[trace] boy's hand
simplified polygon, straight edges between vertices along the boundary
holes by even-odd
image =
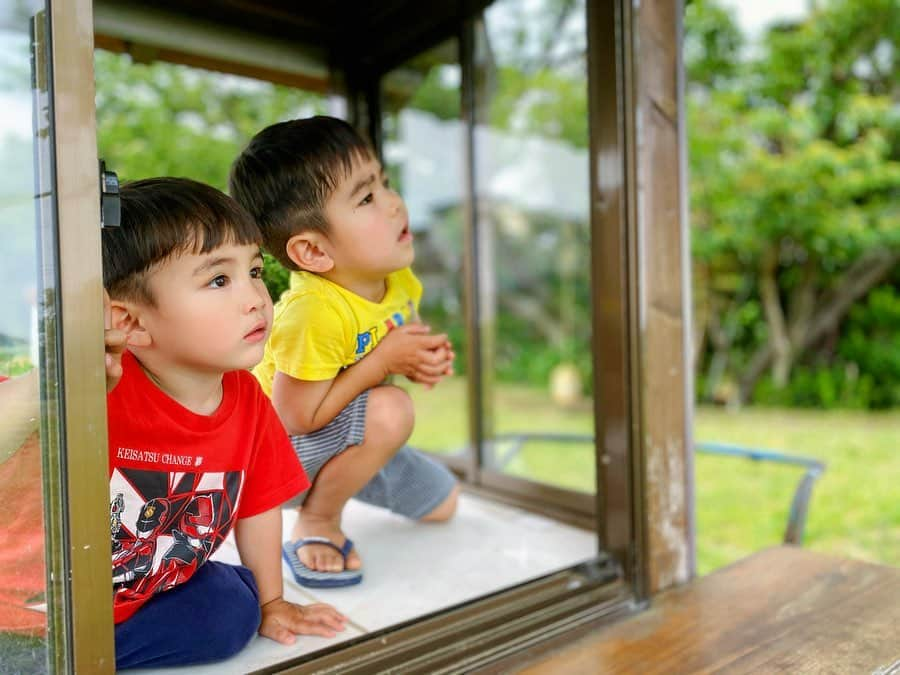
[[[438,382],[446,373],[449,366],[452,362],[451,352],[447,347],[449,343],[445,334],[432,335],[428,326],[418,323],[410,323],[391,330],[378,344],[366,358],[377,360],[384,370],[384,377],[394,374],[403,375],[413,381],[432,385]]]
[[[432,389],[434,385],[446,376],[453,374],[453,363],[455,359],[455,354],[452,349],[452,346],[448,339],[445,344],[432,350],[438,362],[427,372],[418,372],[412,376],[406,376],[410,381],[424,386],[428,389]]]
[[[320,603],[302,606],[292,603],[281,598],[276,598],[261,606],[262,617],[259,634],[283,644],[289,645],[294,643],[297,635],[316,635],[324,637],[334,637],[336,632],[344,630],[347,618],[330,605]]]
[[[112,391],[122,376],[121,358],[127,342],[127,336],[123,331],[112,328],[112,319],[109,295],[104,288],[104,330],[106,383],[107,393]]]

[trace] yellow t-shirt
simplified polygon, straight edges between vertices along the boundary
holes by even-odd
[[[405,324],[416,316],[423,287],[409,267],[389,275],[386,280],[386,293],[381,302],[375,303],[317,275],[304,271],[291,273],[289,289],[283,293],[275,307],[273,329],[266,345],[263,360],[252,371],[267,395],[271,396],[273,379],[276,371],[307,382],[333,379],[342,368],[352,365],[372,350],[392,327]]]

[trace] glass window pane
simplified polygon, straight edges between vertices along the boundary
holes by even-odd
[[[446,332],[451,339],[456,356],[453,374],[430,391],[420,386],[404,384],[415,401],[416,424],[410,443],[415,447],[441,454],[463,453],[468,444],[467,390],[467,349],[463,297],[464,275],[464,163],[465,130],[460,118],[460,92],[461,70],[458,58],[458,40],[451,39],[419,55],[386,75],[382,81],[384,159],[392,181],[405,200],[415,238],[416,258],[413,268],[425,287],[420,309],[421,318],[437,332]]]
[[[49,195],[49,98],[47,88],[48,41],[35,38],[46,34],[43,2],[17,2],[0,4],[0,170],[4,177],[0,185],[0,283],[5,298],[0,316],[0,536],[0,660],[3,672],[48,672],[47,629],[48,625],[44,546],[42,473],[42,421],[49,413],[49,407],[41,404],[41,378],[48,379],[48,370],[42,366],[40,340],[49,317],[52,295],[38,275],[40,230],[53,224],[46,218]],[[44,265],[52,270],[55,259],[44,259]]]
[[[486,363],[494,381],[485,380],[492,413],[486,427],[485,465],[511,475],[582,492],[594,492],[596,471],[593,432],[590,267],[589,188],[585,5],[583,1],[569,2],[500,0],[489,7],[477,37],[475,166],[481,287],[480,306]]]

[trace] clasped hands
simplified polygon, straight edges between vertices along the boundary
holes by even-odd
[[[422,323],[413,322],[393,328],[379,343],[367,358],[374,357],[380,361],[386,376],[394,374],[403,375],[412,382],[420,384],[430,389],[448,375],[452,375],[455,356],[450,342],[446,334],[432,334],[429,326]]]

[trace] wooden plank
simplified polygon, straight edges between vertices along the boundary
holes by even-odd
[[[798,548],[782,547],[764,551],[687,585],[659,594],[650,609],[618,624],[598,631],[518,672],[529,675],[547,675],[559,673],[788,673],[872,673],[900,662],[900,569],[822,555]]]

